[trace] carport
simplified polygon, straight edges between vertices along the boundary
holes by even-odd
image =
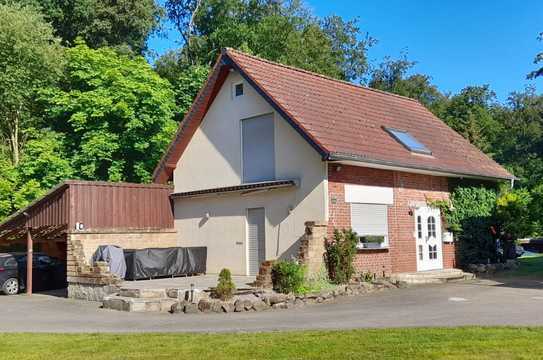
[[[32,252],[39,251],[67,262],[68,283],[88,281],[94,285],[98,284],[100,279],[91,275],[98,272],[89,263],[89,258],[98,246],[111,244],[129,248],[160,247],[175,246],[177,241],[173,227],[173,214],[169,198],[171,187],[164,185],[78,181],[63,182],[29,205],[11,216],[0,224],[0,252],[27,251],[28,266],[26,286],[28,295],[32,293]]]

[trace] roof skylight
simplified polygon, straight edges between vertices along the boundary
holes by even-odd
[[[433,153],[428,148],[414,137],[409,132],[401,130],[389,128],[384,128],[391,136],[411,152],[422,154],[430,155]]]

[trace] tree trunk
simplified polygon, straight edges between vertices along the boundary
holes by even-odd
[[[20,158],[20,112],[16,111],[11,117],[11,121],[8,120],[9,141],[10,149],[12,157],[12,162],[14,166],[18,165]]]

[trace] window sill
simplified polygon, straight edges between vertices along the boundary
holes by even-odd
[[[389,251],[389,247],[387,246],[383,247],[377,248],[363,248],[357,247],[357,252],[387,252]]]

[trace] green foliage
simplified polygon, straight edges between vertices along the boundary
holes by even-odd
[[[222,300],[228,300],[232,298],[236,290],[235,284],[232,280],[232,278],[230,270],[225,268],[220,271],[219,275],[218,282],[217,286],[215,290],[215,294]]]
[[[431,84],[429,76],[421,74],[414,74],[407,77],[407,73],[413,68],[416,63],[408,60],[405,54],[401,59],[393,60],[387,57],[384,62],[380,64],[378,68],[372,70],[368,84],[371,88],[377,89],[416,99],[435,113],[446,100],[445,96],[441,94],[435,85]]]
[[[323,264],[317,273],[310,274],[306,274],[303,286],[303,293],[314,293],[323,291],[327,290],[330,291],[335,289],[338,287],[334,284],[332,284],[329,278],[328,271],[325,264]]]
[[[304,292],[305,267],[297,262],[295,261],[278,261],[273,265],[272,272],[273,289],[281,293],[294,293],[298,294]]]
[[[62,136],[50,131],[34,131],[27,143],[19,165],[14,167],[7,159],[0,158],[0,192],[0,221],[15,211],[25,206],[65,179],[73,178],[74,172],[70,165],[70,161],[62,155],[65,153]]]
[[[142,57],[130,58],[107,48],[93,50],[83,44],[79,44],[67,50],[68,63],[62,87],[43,89],[40,94],[41,104],[51,127],[65,136],[68,154],[72,159],[73,166],[83,179],[142,182],[149,181],[154,167],[167,146],[176,127],[173,117],[175,104],[173,92],[169,83],[158,76]]]
[[[535,224],[532,217],[531,208],[532,198],[529,192],[525,189],[518,189],[502,194],[497,200],[497,217],[501,226],[501,230],[507,234],[509,238],[516,239],[532,235],[535,233]]]
[[[331,16],[321,20],[310,15],[310,11],[298,1],[290,2],[234,0],[168,0],[165,5],[170,19],[182,34],[185,44],[180,53],[179,60],[184,66],[193,65],[211,65],[216,59],[222,47],[233,47],[275,61],[338,78],[348,80],[358,79],[363,75],[367,67],[366,50],[374,43],[373,39],[363,35],[355,20],[346,21],[337,16]]]
[[[33,125],[32,109],[36,92],[41,87],[54,83],[60,74],[63,62],[63,52],[58,40],[53,36],[53,30],[33,8],[16,5],[4,5],[0,4],[0,139],[9,152],[14,166],[19,162],[21,148],[24,144],[24,132]]]
[[[374,274],[370,272],[362,272],[360,275],[360,281],[365,282],[372,282],[374,279],[375,281],[375,274]]]
[[[450,229],[456,232],[458,240],[458,252],[460,264],[464,265],[472,263],[486,263],[488,260],[495,261],[497,257],[495,241],[491,232],[491,227],[496,225],[496,220],[495,216],[497,195],[495,190],[482,187],[458,187],[451,193],[451,207],[443,213]]]
[[[385,237],[384,236],[372,235],[367,235],[360,238],[363,243],[382,243],[385,241]]]
[[[148,37],[159,25],[163,10],[154,0],[74,0],[21,0],[21,2],[34,6],[41,11],[47,22],[51,23],[55,30],[55,35],[62,38],[64,45],[73,45],[78,37],[84,40],[90,47],[95,48],[106,46],[132,51],[137,54],[141,54],[146,48],[146,42]]]
[[[543,182],[543,96],[537,95],[534,88],[528,88],[523,92],[515,92],[510,95],[506,106],[500,108],[496,113],[502,128],[495,146],[495,159],[509,168],[520,180],[516,185],[532,188]]]
[[[543,76],[543,67],[540,67],[540,68],[533,71],[528,74],[527,77],[529,79],[534,79],[538,77]],[[538,64],[543,62],[543,52],[539,52],[534,59],[534,64]],[[538,39],[543,42],[543,32],[539,34]]]
[[[336,284],[348,284],[355,272],[353,261],[356,251],[356,246],[358,242],[358,235],[350,229],[343,229],[340,231],[336,228],[334,231],[334,241],[326,243],[326,261],[328,268],[329,276],[331,281]]]
[[[439,115],[448,125],[463,136],[473,144],[483,151],[489,153],[493,153],[493,147],[500,131],[501,126],[500,122],[496,119],[493,112],[495,99],[495,93],[486,86],[469,86],[465,88],[458,94],[452,97]]]

